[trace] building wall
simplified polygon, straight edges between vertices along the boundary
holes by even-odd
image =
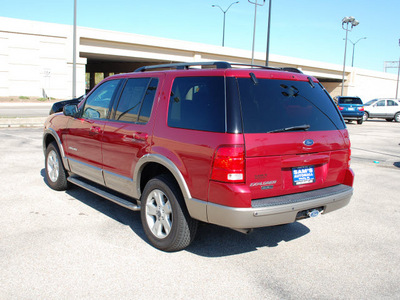
[[[354,68],[351,75],[351,80],[349,86],[348,95],[358,96],[365,102],[375,98],[395,98],[396,96],[397,75],[380,72],[377,72]]]
[[[72,96],[72,40],[70,31],[72,27],[58,24],[44,25],[45,23],[11,19],[5,18],[0,18],[0,96],[20,96],[43,97],[68,98]],[[77,82],[78,90],[84,91],[85,75],[85,69],[86,59],[79,59],[77,66]]]

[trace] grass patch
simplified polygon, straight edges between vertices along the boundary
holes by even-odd
[[[25,96],[19,96],[19,99],[24,100],[26,100],[31,99],[29,97]]]

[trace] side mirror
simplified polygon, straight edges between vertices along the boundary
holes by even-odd
[[[78,109],[77,105],[70,104],[63,106],[63,112],[65,116],[67,116],[76,117],[78,113]]]

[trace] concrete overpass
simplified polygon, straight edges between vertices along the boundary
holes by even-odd
[[[72,26],[0,17],[0,96],[48,96],[58,98],[70,98],[72,94]],[[251,64],[251,51],[141,35],[81,27],[77,28],[77,48],[79,55],[77,62],[77,93],[82,94],[88,89],[92,88],[99,80],[111,74],[131,72],[137,68],[144,65],[177,62],[204,61],[228,61],[234,63]],[[385,73],[347,67],[345,77],[345,94],[358,95],[367,100],[377,97],[394,97],[397,76]],[[333,96],[340,95],[342,75],[342,66],[328,63],[270,54],[270,67],[293,67],[301,69],[304,73],[317,77]],[[265,53],[255,53],[255,64],[265,65]]]

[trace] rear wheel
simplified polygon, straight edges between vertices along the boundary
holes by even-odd
[[[46,152],[45,163],[45,174],[48,185],[53,189],[59,191],[66,190],[68,186],[67,173],[63,165],[59,151],[57,146],[55,142],[53,142],[48,145]]]
[[[363,119],[359,120],[357,120],[357,124],[361,125],[363,123]]]
[[[198,221],[191,218],[186,208],[182,194],[177,185],[171,177],[166,175],[160,175],[150,180],[146,185],[141,198],[141,218],[143,227],[146,235],[152,245],[161,250],[168,251],[176,251],[184,249],[193,241],[197,229]]]
[[[395,114],[394,118],[396,122],[400,122],[400,112],[399,112]]]

